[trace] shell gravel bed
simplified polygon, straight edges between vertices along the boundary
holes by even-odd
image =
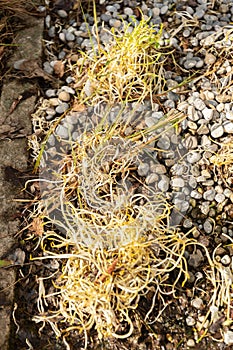
[[[39,78],[42,92],[32,117],[33,133],[28,140],[35,180],[27,181],[26,188],[32,199],[25,206],[21,232],[18,236],[20,249],[26,252],[25,264],[20,268],[13,315],[12,349],[138,349],[142,350],[205,349],[231,349],[233,345],[233,257],[233,190],[233,5],[231,0],[145,1],[48,1],[37,9],[45,16],[44,50],[43,67],[29,59],[15,62],[16,74]]]

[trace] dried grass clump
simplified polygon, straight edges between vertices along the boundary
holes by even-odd
[[[111,104],[126,101],[130,102],[135,101],[144,101],[147,97],[153,102],[153,94],[162,92],[165,86],[164,71],[164,64],[168,56],[171,56],[172,51],[165,48],[160,47],[160,43],[162,34],[162,26],[158,31],[158,28],[149,24],[143,17],[138,23],[134,22],[129,24],[122,23],[123,29],[118,33],[113,30],[108,33],[112,36],[112,40],[110,44],[100,44],[98,33],[95,33],[97,44],[88,52],[80,51],[80,58],[75,65],[71,66],[71,70],[76,80],[74,87],[77,89],[80,101],[95,104],[101,101],[105,101]]]
[[[147,217],[147,212],[140,212],[145,204],[151,203],[151,210],[155,214],[160,212],[160,206],[165,198],[152,186],[147,186],[138,174],[138,168],[143,161],[153,159],[153,149],[150,145],[159,135],[154,132],[156,128],[163,127],[168,121],[160,121],[155,127],[144,129],[126,136],[124,133],[131,119],[118,120],[116,124],[99,123],[94,129],[81,133],[77,141],[68,140],[59,143],[55,150],[49,148],[44,150],[41,156],[40,181],[41,196],[46,209],[45,214],[48,220],[59,228],[73,242],[95,247],[101,247],[114,248],[131,240],[130,234],[127,227],[139,215]],[[138,239],[146,228],[146,223],[144,219],[144,225],[137,223],[135,228]],[[180,115],[172,115],[169,120],[177,121]],[[136,118],[135,123],[141,123]],[[55,132],[53,136],[59,138]],[[148,222],[151,218],[149,213]],[[51,151],[56,152],[51,155]]]
[[[99,339],[111,337],[126,338],[131,335],[135,327],[133,312],[138,306],[141,296],[146,296],[149,291],[154,295],[148,315],[152,312],[157,298],[163,301],[163,295],[168,294],[174,295],[177,282],[184,283],[189,278],[187,269],[187,265],[184,253],[187,246],[195,242],[182,233],[168,227],[165,222],[169,220],[170,208],[165,204],[160,216],[155,216],[153,206],[150,202],[141,213],[127,228],[131,233],[131,241],[114,249],[106,249],[100,248],[92,249],[74,244],[70,254],[58,254],[47,251],[44,242],[48,239],[54,242],[53,247],[60,249],[67,246],[67,241],[52,232],[42,239],[42,245],[45,256],[41,259],[64,259],[62,273],[53,283],[53,291],[49,293],[45,292],[43,279],[40,279],[40,292],[38,300],[40,315],[33,318],[37,322],[49,322],[58,336],[69,334],[72,330],[76,330],[85,335],[86,340],[91,329],[96,329]],[[137,237],[136,231],[140,224],[145,228],[141,237]],[[171,285],[168,280],[171,273],[176,273]],[[116,234],[120,227],[115,226]],[[56,306],[52,312],[52,305]],[[147,212],[147,219],[144,213]]]

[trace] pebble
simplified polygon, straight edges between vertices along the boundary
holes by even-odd
[[[186,318],[186,324],[191,327],[195,325],[196,323],[196,321],[193,317],[189,316]]]
[[[60,124],[60,125],[57,126],[56,130],[56,134],[62,138],[63,139],[68,139],[69,137],[69,132],[67,128]]]
[[[187,342],[187,346],[190,347],[195,347],[195,343],[194,339],[188,339]]]
[[[229,121],[227,121],[223,123],[223,126],[224,132],[231,134],[233,133],[233,122]]]
[[[51,75],[53,74],[53,68],[48,61],[47,61],[43,63],[43,68],[45,72]]]
[[[231,257],[228,255],[224,255],[221,259],[221,263],[226,266],[230,264],[231,262]]]
[[[205,56],[205,57],[204,61],[206,65],[211,65],[215,63],[216,61],[216,57],[212,54],[207,52]]]
[[[197,199],[201,199],[202,198],[202,194],[197,191],[198,190],[193,190],[192,192],[191,190],[190,196],[193,198]]]
[[[67,33],[66,31],[65,38],[67,41],[74,41],[75,39],[75,35],[72,33],[68,31]]]
[[[205,120],[209,121],[212,120],[214,112],[213,109],[208,109],[210,108],[205,107],[202,111],[203,116]]]
[[[75,94],[75,90],[72,88],[68,86],[63,86],[62,85],[61,90],[65,91],[70,94],[74,95]]]
[[[207,125],[203,124],[198,128],[197,133],[199,135],[207,135],[209,133],[209,129]]]
[[[206,219],[203,225],[204,231],[208,234],[210,234],[212,232],[213,228],[212,223],[211,224],[210,220],[207,219],[207,221]]]
[[[163,5],[165,6],[162,6],[160,10],[160,14],[162,15],[166,14],[168,10],[168,6],[167,5]]]
[[[150,167],[148,163],[140,163],[137,170],[139,176],[146,176],[148,173],[150,169]]]
[[[111,18],[109,21],[109,25],[112,27],[116,28],[120,28],[122,24],[123,23],[119,20]]]
[[[57,96],[56,95],[56,90],[54,89],[48,89],[47,91],[46,89],[45,95],[50,98],[51,97]]]
[[[164,135],[165,136],[162,136],[159,140],[157,144],[158,148],[162,149],[163,150],[168,150],[170,147],[170,140],[168,136]]]
[[[55,26],[53,26],[48,29],[48,34],[50,38],[54,38],[56,35],[56,31]]]
[[[64,103],[60,103],[56,108],[57,109],[55,109],[58,114],[62,114],[69,109],[69,104],[65,102]]]
[[[222,125],[215,123],[211,128],[210,132],[212,137],[215,138],[219,138],[224,134],[224,130]]]
[[[60,103],[58,98],[50,98],[49,101],[50,105],[55,107],[59,105]]]
[[[175,177],[177,178],[172,178],[171,181],[171,186],[175,187],[182,188],[185,186],[185,183],[183,179],[179,177]]]
[[[58,98],[62,101],[66,102],[70,101],[70,95],[69,93],[65,91],[61,91],[58,95]]]
[[[148,175],[145,180],[145,183],[149,185],[150,184],[157,182],[159,178],[157,174],[153,173],[152,173]]]
[[[150,168],[154,173],[159,175],[166,174],[167,171],[165,166],[161,164],[152,164]]]
[[[225,198],[225,195],[222,193],[218,193],[215,195],[215,199],[217,203],[221,203],[224,202]]]
[[[213,201],[215,197],[216,193],[215,189],[211,189],[206,191],[203,193],[203,198],[206,200]]]
[[[124,9],[124,14],[129,15],[127,16],[132,16],[134,13],[132,8],[126,7]]]
[[[167,192],[169,188],[170,181],[168,177],[165,175],[161,175],[161,179],[158,183],[158,187],[160,191],[161,190],[163,192]]]
[[[201,158],[201,153],[196,152],[192,152],[192,154],[191,152],[187,158],[187,161],[191,164],[197,163]]]
[[[197,309],[200,310],[203,308],[203,300],[200,298],[196,298],[191,301],[191,305]]]
[[[226,118],[229,120],[233,121],[233,111],[227,111],[226,114]]]
[[[60,10],[58,10],[57,13],[59,17],[64,18],[68,17],[68,15],[66,11],[62,9]]]
[[[194,67],[195,67],[197,62],[194,60],[189,59],[191,60],[186,60],[184,63],[184,68],[186,69],[190,69]]]
[[[227,345],[233,345],[233,331],[229,330],[227,330],[224,334],[224,343]]]
[[[198,249],[197,248],[196,253],[191,254],[188,261],[188,264],[193,267],[196,268],[201,264],[204,259],[202,252]]]
[[[65,33],[61,32],[59,34],[59,38],[62,42],[66,42],[66,37]]]
[[[196,109],[201,111],[205,109],[206,106],[203,100],[199,98],[198,98],[194,100],[194,105]]]

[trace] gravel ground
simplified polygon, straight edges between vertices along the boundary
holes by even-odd
[[[138,169],[138,174],[144,178],[146,183],[163,192],[166,196],[179,210],[179,215],[173,213],[173,224],[179,225],[185,233],[192,229],[192,236],[201,246],[195,250],[185,251],[190,278],[184,288],[180,286],[177,292],[176,298],[165,296],[166,309],[153,321],[161,306],[159,301],[155,306],[150,321],[142,323],[141,330],[125,341],[111,340],[98,345],[95,332],[91,336],[94,345],[89,345],[88,349],[177,349],[231,349],[233,345],[233,328],[230,321],[232,317],[232,288],[233,278],[232,271],[233,209],[232,172],[233,150],[233,86],[232,82],[233,62],[233,5],[231,0],[211,1],[200,0],[180,1],[120,1],[116,2],[101,0],[97,3],[97,16],[107,30],[113,28],[121,30],[123,21],[131,23],[133,16],[138,23],[141,17],[140,9],[145,17],[154,25],[163,24],[161,46],[171,45],[177,65],[167,67],[165,74],[167,93],[156,96],[153,106],[147,101],[139,107],[138,116],[147,127],[154,125],[168,112],[182,112],[186,117],[179,126],[179,139],[175,132],[167,131],[155,142],[156,149],[170,151],[165,153],[159,151],[152,154],[156,159],[156,164],[151,164],[144,158]],[[96,112],[96,108],[90,106],[84,111],[72,111],[77,93],[74,75],[70,65],[78,64],[78,50],[87,50],[98,44],[94,36],[91,41],[87,30],[87,22],[91,33],[94,22],[91,3],[86,2],[84,8],[86,22],[76,1],[53,1],[48,1],[38,9],[45,17],[44,51],[43,70],[32,61],[16,61],[14,68],[21,74],[42,78],[41,83],[42,94],[33,117],[34,127],[34,134],[29,140],[32,150],[32,158],[38,153],[37,142],[42,139],[41,130],[46,130],[66,112],[66,116],[56,128],[54,133],[64,140],[68,139],[71,133],[74,141],[78,138],[83,127]],[[62,342],[54,340],[50,330],[46,328],[52,344],[46,343],[45,339],[35,341],[34,331],[27,332],[25,328],[28,323],[33,330],[33,324],[24,316],[24,328],[19,332],[17,349],[24,349],[26,337],[32,345],[31,349],[63,349]],[[213,286],[208,278],[208,261],[204,246],[216,263],[218,278],[223,281],[226,287],[224,291],[218,287],[215,305],[212,301]],[[26,313],[32,314],[37,292],[29,293],[32,282],[21,286],[32,302],[30,306],[25,302]],[[24,274],[43,276],[44,268],[39,262],[30,272],[25,269]],[[146,297],[140,301],[139,312],[145,316],[150,301]],[[71,338],[71,349],[82,348],[84,342],[77,343],[74,334]],[[109,41],[109,33],[100,28],[100,39],[102,43]],[[49,139],[47,146],[50,150],[56,146],[53,134]],[[182,145],[182,158],[175,152],[178,143]],[[193,77],[185,85],[171,89],[190,77]],[[115,116],[116,105],[112,110],[111,119]],[[25,71],[25,62],[31,68]],[[220,161],[216,154],[224,156]],[[27,250],[31,249],[31,241],[27,246]],[[211,306],[210,316],[205,318]],[[226,305],[230,305],[228,316]],[[19,286],[18,294],[23,296]],[[85,94],[89,96],[88,86]]]

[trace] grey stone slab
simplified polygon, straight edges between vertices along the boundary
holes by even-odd
[[[32,130],[31,121],[31,114],[34,110],[37,93],[36,81],[26,82],[25,80],[15,79],[10,81],[5,81],[3,85],[0,101],[0,204],[0,259],[6,257],[11,253],[15,243],[17,242],[15,237],[20,229],[19,224],[19,220],[15,219],[17,210],[20,203],[14,200],[22,197],[22,186],[16,177],[8,176],[6,170],[8,167],[23,171],[27,169],[27,162],[28,158],[27,147],[27,140],[26,136],[31,134]],[[43,18],[27,17],[25,21],[25,28],[18,32],[16,39],[16,48],[14,53],[7,64],[12,67],[15,61],[21,59],[31,59],[40,60],[42,50]],[[9,350],[10,325],[13,308],[14,286],[16,278],[14,266],[9,268],[0,268],[0,350]],[[13,112],[12,107],[17,100],[20,100]]]

